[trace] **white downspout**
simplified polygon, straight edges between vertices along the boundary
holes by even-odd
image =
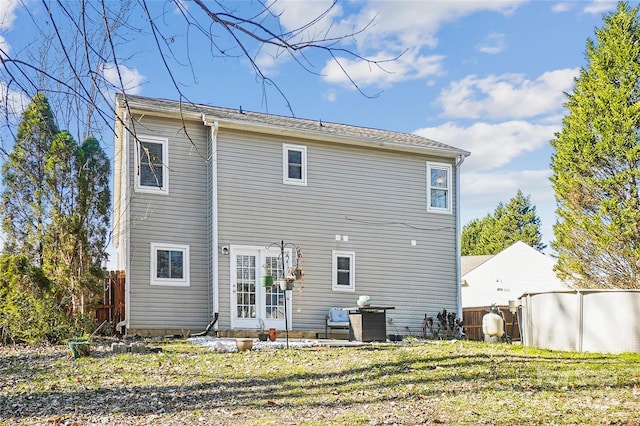
[[[463,314],[461,295],[462,288],[461,281],[461,240],[460,209],[460,167],[466,158],[464,155],[460,155],[455,165],[456,169],[456,207],[455,205],[456,213],[456,268],[457,290],[457,302],[458,318],[462,320]]]
[[[211,243],[212,251],[212,264],[211,268],[212,280],[212,306],[214,315],[219,312],[219,293],[218,289],[219,283],[219,269],[218,265],[219,257],[219,251],[218,247],[219,243],[218,230],[218,201],[217,197],[218,181],[217,177],[218,173],[217,168],[217,135],[219,124],[217,120],[208,119],[203,113],[202,118],[203,124],[210,127],[211,159],[211,186],[210,190],[212,195],[211,202],[211,229],[212,239]],[[214,328],[218,329],[218,323],[216,323]]]
[[[115,327],[121,331],[123,326],[129,331],[130,325],[130,316],[131,304],[130,300],[131,286],[131,260],[130,227],[131,222],[130,213],[130,207],[131,187],[129,177],[131,176],[129,156],[130,142],[129,128],[130,116],[126,110],[123,117],[123,129],[121,153],[122,162],[120,179],[122,192],[120,198],[121,202],[120,211],[120,220],[125,217],[124,230],[124,248],[123,252],[125,257],[124,261],[125,269],[125,318]],[[119,231],[122,232],[122,225]]]
[[[118,258],[117,260],[116,269],[125,271],[124,297],[124,319],[116,324],[116,329],[121,334],[123,326],[127,331],[129,328],[129,319],[131,316],[131,248],[130,243],[131,235],[129,219],[130,215],[129,202],[131,195],[129,180],[129,116],[128,111],[124,110],[122,114],[122,134],[114,133],[114,164],[116,159],[119,159],[120,167],[117,171],[114,165],[114,194],[118,190],[118,205],[113,205],[114,219],[114,246],[117,240],[116,254]],[[119,184],[117,189],[115,183],[116,172]]]

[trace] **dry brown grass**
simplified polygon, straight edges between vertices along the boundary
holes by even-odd
[[[640,424],[640,354],[606,355],[543,351],[503,344],[489,345],[476,342],[414,342],[357,348],[321,348],[262,350],[243,353],[220,353],[182,342],[157,342],[149,345],[163,349],[158,353],[113,355],[107,347],[99,349],[94,342],[92,356],[75,360],[68,357],[66,347],[0,347],[0,424],[77,425],[100,424],[142,425],[151,424],[252,424],[276,425],[373,424]]]

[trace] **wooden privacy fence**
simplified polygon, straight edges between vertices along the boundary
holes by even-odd
[[[103,297],[102,303],[96,306],[96,320],[101,323],[105,321],[109,321],[114,332],[117,324],[125,319],[125,271],[108,271],[104,280]]]
[[[488,311],[488,307],[468,307],[463,309],[463,322],[466,333],[466,337],[470,340],[483,340],[482,333],[482,318]],[[505,332],[512,337],[512,340],[520,340],[520,336],[519,327],[517,321],[517,315],[512,315],[507,306],[497,306],[504,315],[505,321]]]

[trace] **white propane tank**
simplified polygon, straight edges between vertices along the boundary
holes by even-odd
[[[484,342],[497,342],[499,338],[504,335],[504,322],[502,317],[493,311],[488,313],[483,316],[482,325],[482,329],[484,336]]]

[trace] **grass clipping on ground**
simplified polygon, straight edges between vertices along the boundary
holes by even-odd
[[[113,354],[108,350],[92,350],[92,357],[69,358],[65,347],[0,347],[0,424],[92,424],[99,423],[134,424],[311,424],[526,424],[636,424],[640,418],[640,354],[605,355],[536,350],[515,345],[460,341],[414,342],[407,344],[384,344],[355,348],[301,348],[222,353],[182,342],[154,343],[162,352],[139,354]]]

